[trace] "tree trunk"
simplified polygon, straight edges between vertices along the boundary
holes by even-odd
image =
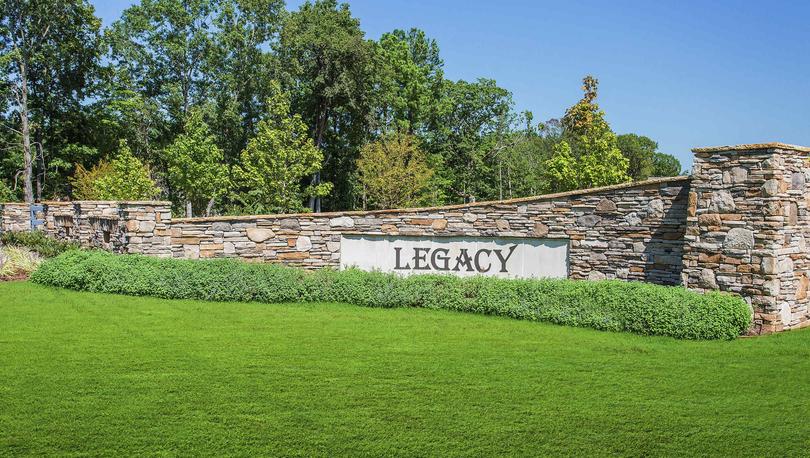
[[[45,176],[45,168],[42,133],[42,126],[35,131],[35,148],[36,154],[33,162],[37,162],[37,168],[34,174],[36,183],[36,202],[42,202],[42,191],[45,184],[46,177]]]
[[[213,196],[209,201],[206,207],[205,214],[206,217],[211,216],[211,213],[213,209],[213,207],[215,203],[215,199]]]
[[[321,104],[322,109],[318,115],[315,125],[315,146],[322,151],[324,137],[327,124],[328,113],[325,107]],[[309,200],[309,207],[312,212],[317,213],[321,213],[321,198],[316,196],[311,196]],[[321,174],[319,170],[318,172],[314,173],[310,182],[311,186],[315,187],[321,183]]]
[[[24,197],[26,203],[34,203],[33,183],[32,181],[33,169],[33,164],[31,150],[30,127],[29,119],[28,100],[27,73],[25,64],[20,63],[20,88],[19,109],[21,124],[22,143],[24,159],[24,170],[23,174],[24,186]]]
[[[189,218],[193,217],[192,205],[191,201],[187,201],[186,204],[186,217]]]

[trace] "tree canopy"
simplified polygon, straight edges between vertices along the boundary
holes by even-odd
[[[138,0],[105,30],[87,0],[8,0],[0,6],[0,197],[13,199],[161,197],[172,201],[175,213],[188,215],[333,210],[443,204],[510,198],[682,173],[678,159],[659,151],[656,141],[639,134],[615,134],[597,103],[597,79],[585,77],[583,97],[557,118],[538,123],[530,111],[516,112],[511,92],[490,78],[447,80],[439,43],[420,29],[402,27],[370,40],[348,5],[337,0],[309,0],[288,11],[284,0]]]

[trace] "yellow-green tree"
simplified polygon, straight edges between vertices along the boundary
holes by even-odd
[[[97,199],[104,200],[132,201],[153,199],[159,194],[160,190],[150,176],[149,169],[137,158],[131,152],[126,142],[122,140],[115,158],[110,162],[110,171],[94,181],[94,189]]]
[[[244,189],[235,198],[241,202],[244,208],[254,212],[296,212],[304,210],[303,200],[311,196],[321,197],[328,194],[332,187],[330,183],[322,182],[317,185],[304,188],[301,183],[303,178],[319,171],[323,161],[323,154],[314,144],[308,133],[308,128],[299,114],[291,115],[289,94],[281,91],[278,83],[273,83],[273,94],[268,101],[268,116],[258,123],[258,132],[255,138],[251,139],[240,155],[240,163],[234,169],[235,182]]]
[[[596,103],[598,80],[588,75],[583,81],[584,96],[578,103],[567,110],[562,120],[563,138],[555,147],[551,158],[545,162],[549,191],[555,192],[609,185],[629,181],[628,169],[629,163],[618,147],[616,137],[605,120],[605,116]]]
[[[411,135],[398,133],[391,134],[376,141],[366,144],[361,150],[357,165],[359,180],[362,185],[364,196],[364,206],[380,209],[417,206],[423,200],[434,171],[429,167],[425,153],[416,145],[415,138]]]
[[[72,189],[72,195],[74,200],[99,200],[100,198],[96,183],[99,179],[112,173],[112,168],[111,163],[105,160],[101,160],[88,170],[80,164],[76,164],[76,169],[74,175],[69,179]]]

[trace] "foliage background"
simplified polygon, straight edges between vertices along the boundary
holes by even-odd
[[[597,104],[596,78],[585,77],[583,99],[558,119],[537,122],[531,112],[516,112],[511,92],[489,77],[470,81],[446,79],[439,43],[420,29],[396,29],[370,41],[348,5],[332,0],[308,1],[289,11],[283,0],[139,0],[105,29],[87,0],[9,0],[0,6],[0,65],[4,70],[0,92],[0,146],[0,197],[50,199],[131,195],[118,189],[106,192],[111,180],[103,170],[114,162],[123,140],[165,199],[173,200],[176,212],[196,215],[308,209],[315,211],[358,209],[367,203],[368,182],[386,179],[382,172],[372,178],[367,171],[397,168],[394,159],[379,155],[363,175],[357,167],[361,152],[391,135],[410,135],[430,178],[414,200],[433,205],[526,196],[549,191],[608,184],[655,175],[681,173],[676,159],[657,150],[656,142],[637,134],[615,135]],[[257,157],[298,171],[282,176],[256,164]],[[287,110],[277,110],[279,93],[287,97]],[[30,175],[31,197],[22,193]],[[268,141],[270,123],[275,137],[286,141]],[[147,185],[134,194],[152,195]]]

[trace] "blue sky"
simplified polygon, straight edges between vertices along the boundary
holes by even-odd
[[[810,2],[676,1],[551,2],[523,0],[503,1],[463,0],[348,0],[352,10],[370,39],[396,28],[419,27],[439,42],[448,79],[492,78],[513,93],[517,110],[532,110],[537,121],[559,116],[580,98],[580,78],[591,73],[600,80],[599,103],[616,133],[634,132],[657,140],[662,151],[676,155],[686,167],[690,166],[692,147],[773,141],[810,145],[810,32]],[[133,1],[91,0],[107,26]],[[296,8],[301,1],[288,1],[288,8]]]

